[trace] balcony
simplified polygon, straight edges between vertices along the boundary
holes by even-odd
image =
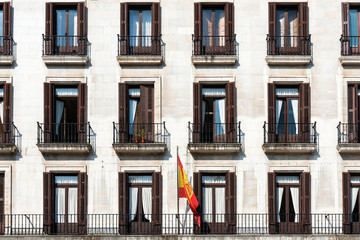
[[[354,153],[360,153],[360,123],[342,123],[340,121],[338,127],[337,125],[338,137],[338,141],[337,150],[341,153],[345,153],[349,154]]]
[[[92,144],[94,136],[94,133],[89,123],[80,124],[76,123],[37,123],[38,128],[37,131],[37,138],[38,136],[37,145],[40,152],[44,154],[89,154],[92,149]]]
[[[192,123],[188,122],[189,136],[188,150],[192,153],[210,154],[217,153],[221,154],[228,153],[237,153],[242,151],[240,122],[232,124],[221,123],[199,124]]]
[[[308,124],[300,123],[278,124],[267,123],[265,122],[263,127],[264,131],[264,143],[262,147],[265,153],[281,153],[285,154],[296,153],[314,153],[317,149],[317,141],[316,122]]]
[[[345,239],[357,239],[358,235],[350,235],[346,233],[346,226],[343,222],[345,218],[352,218],[348,215],[334,213],[292,214],[288,222],[282,222],[282,216],[268,214],[264,213],[220,214],[211,217],[215,217],[220,223],[216,224],[214,228],[210,228],[209,224],[204,221],[205,218],[209,219],[210,217],[202,215],[200,227],[194,224],[194,218],[192,214],[144,214],[144,218],[151,220],[142,224],[135,228],[129,228],[128,219],[133,218],[131,215],[107,214],[56,214],[51,215],[43,214],[27,214],[4,214],[0,215],[1,220],[0,227],[0,234],[7,236],[17,236],[19,239],[25,236],[36,236],[46,238],[46,235],[88,235],[89,237],[100,238],[106,236],[115,238],[121,236],[125,237],[128,235],[149,235],[148,239],[158,239],[161,236],[197,237],[199,239],[204,239],[213,236],[211,232],[222,232],[222,235],[217,235],[222,239],[224,235],[228,239],[251,238],[272,239],[277,236],[276,234],[299,234],[306,233],[309,239]],[[303,235],[293,235],[296,239],[303,238]],[[277,238],[289,238],[289,236],[278,235]],[[230,219],[233,220],[230,224],[223,224]],[[280,219],[274,223],[269,223],[273,219]],[[68,236],[69,239],[80,238],[75,236]],[[302,220],[306,218],[308,220],[306,223]],[[64,223],[66,219],[71,223]],[[198,234],[204,234],[203,238]],[[181,224],[179,228],[179,220]]]
[[[1,154],[3,155],[14,154],[18,151],[17,140],[20,135],[18,130],[15,125],[12,123],[10,124],[0,124],[0,156]]]
[[[267,35],[267,54],[266,61],[269,66],[306,66],[310,64],[311,60],[311,36],[271,36]]]
[[[88,43],[87,36],[61,36],[55,35],[51,36],[43,35],[43,49],[42,56],[43,60],[46,65],[59,65],[64,66],[85,65],[88,63],[89,59],[87,55],[87,51]]]
[[[235,65],[237,60],[236,53],[236,35],[230,36],[196,36],[192,35],[193,48],[192,63],[195,65],[211,66],[212,65]]]
[[[163,64],[162,47],[162,43],[161,36],[122,36],[118,35],[118,53],[117,60],[121,66],[154,66]]]
[[[343,36],[342,34],[340,39],[341,45],[341,57],[339,58],[340,62],[343,66],[360,66],[360,48],[359,44],[360,36]]]
[[[12,65],[14,61],[13,50],[13,40],[12,36],[0,36],[0,66],[8,66]]]
[[[167,144],[169,137],[169,135],[165,126],[165,122],[161,123],[138,123],[128,124],[130,123],[123,124],[113,123],[113,147],[116,153],[121,154],[163,154],[167,149]]]

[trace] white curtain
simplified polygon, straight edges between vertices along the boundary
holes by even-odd
[[[56,134],[58,134],[58,131],[61,119],[63,114],[64,106],[64,102],[62,101],[56,100]]]
[[[151,217],[152,211],[152,188],[150,187],[145,187],[147,188],[142,188],[142,199],[143,209],[145,216],[145,218],[149,220],[151,223],[152,215]]]
[[[280,222],[280,211],[282,199],[284,189],[282,187],[278,187],[277,189],[276,204],[277,202],[276,209],[277,207],[276,211],[277,217],[277,222]]]
[[[215,188],[215,202],[216,218],[216,222],[224,222],[225,220],[225,188],[223,187],[221,188]]]
[[[130,34],[129,45],[132,46],[138,46],[139,27],[139,11],[134,10],[130,10],[129,13],[129,36]]]
[[[290,46],[293,47],[297,47],[298,43],[298,38],[295,37],[299,35],[298,26],[297,10],[289,10],[288,12],[289,30],[290,31],[289,35],[292,36],[290,40]]]
[[[68,191],[68,222],[71,223],[76,223],[77,221],[77,207],[78,193],[78,189],[76,188],[69,188]]]
[[[202,195],[203,201],[202,199],[203,209],[203,214],[204,214],[203,218],[204,222],[212,222],[212,188],[202,188]]]
[[[358,195],[359,189],[357,188],[351,188],[351,213],[353,213],[355,206]]]
[[[56,188],[55,191],[55,222],[58,223],[62,223],[64,222],[65,206],[65,188]]]
[[[279,37],[281,36],[285,36],[285,11],[283,10],[277,10],[276,13],[276,34],[277,38],[276,45],[278,47],[284,47],[284,37]]]
[[[205,119],[206,105],[206,101],[202,100],[202,123],[204,126]]]
[[[145,10],[147,11],[142,11],[142,34],[143,38],[142,42],[143,46],[151,46],[151,33],[152,35],[151,28],[151,10]]]
[[[224,130],[225,124],[225,99],[218,99],[220,100],[215,100],[215,120],[216,126],[215,133],[218,134],[224,134],[225,132],[225,128]]]
[[[298,100],[296,99],[291,99],[290,102],[291,105],[293,110],[294,125],[292,126],[296,129],[294,129],[296,134],[298,134],[298,125],[297,127],[296,123],[299,123],[298,118]],[[293,133],[292,131],[291,133]]]
[[[215,16],[216,20],[215,20],[217,25],[217,29],[215,29],[215,36],[218,36],[216,43],[217,46],[225,46],[225,11],[223,10],[215,10]]]
[[[129,190],[129,222],[130,222],[134,220],[136,215],[138,203],[138,188],[136,188],[130,187]]]
[[[0,13],[0,36],[3,36],[3,10],[1,10]],[[3,46],[3,38],[0,43],[0,46]]]
[[[295,213],[295,222],[298,222],[299,220],[299,214],[298,216],[299,212],[299,188],[290,188],[290,193],[291,191],[293,205]]]
[[[129,130],[129,134],[134,135],[134,125],[133,125],[135,121],[136,117],[137,107],[137,100],[130,99],[129,102],[129,125],[130,123]]]
[[[4,123],[3,114],[3,101],[0,101],[0,123]]]
[[[202,37],[203,35],[202,44],[204,46],[210,46],[211,41],[210,40],[213,33],[212,32],[212,11],[210,10],[203,10],[202,13]]]
[[[281,113],[283,106],[283,102],[285,101],[281,100],[276,100],[276,134],[280,133],[279,132],[279,123],[280,125],[279,121],[281,114]],[[282,125],[281,128],[283,127]]]

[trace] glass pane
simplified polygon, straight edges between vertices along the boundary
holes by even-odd
[[[202,183],[224,183],[226,182],[225,177],[226,176],[202,176]]]
[[[288,21],[289,27],[288,25],[289,31],[289,36],[291,36],[289,40],[288,38],[288,45],[292,47],[297,47],[298,43],[298,38],[295,36],[299,36],[298,16],[297,11],[298,10],[288,10]]]
[[[349,13],[350,15],[350,23],[349,21],[350,27],[350,46],[353,47],[358,47],[358,37],[357,39],[358,33],[358,11],[355,9],[350,9]]]
[[[129,183],[152,183],[152,176],[142,176],[130,175],[128,179]]]
[[[151,10],[144,10],[146,11],[142,11],[142,45],[145,46],[151,46]]]
[[[56,34],[58,36],[65,36],[66,32],[66,10],[56,10],[56,17],[57,21]],[[57,42],[57,46],[66,46],[66,39],[63,37],[57,37],[56,42]]]
[[[299,92],[298,88],[276,88],[276,94],[277,96],[282,95],[280,96],[296,95],[296,97],[299,93]]]
[[[4,36],[2,35],[4,34],[3,32],[3,10],[0,10],[0,36]],[[0,42],[0,46],[3,46],[3,38],[1,37]]]
[[[75,37],[77,34],[77,10],[69,10],[69,34],[68,32],[69,40],[69,46],[76,46],[77,44],[77,38]]]
[[[213,35],[212,24],[212,10],[202,10],[202,37],[203,37],[202,41],[202,45],[205,46],[211,46],[211,36]]]
[[[351,176],[351,183],[360,183],[360,176]]]
[[[224,10],[215,10],[215,38],[216,36],[215,42],[216,46],[224,46],[225,44],[225,19]]]
[[[285,42],[283,37],[279,37],[281,36],[285,36],[285,11],[283,10],[276,10],[276,35],[277,37],[276,42],[276,46],[279,47],[283,47],[285,46]]]
[[[225,188],[223,187],[221,188],[215,188],[215,215],[216,213],[215,220],[217,222],[224,222],[225,220]]]
[[[0,88],[0,97],[3,97],[4,95],[4,89],[2,88]]]
[[[76,176],[55,176],[55,182],[56,184],[67,183],[72,183],[77,184],[78,182],[78,177]]]
[[[202,192],[203,200],[202,198],[203,211],[203,221],[206,222],[212,222],[212,199],[212,188],[202,188]]]
[[[129,44],[131,46],[138,46],[138,37],[140,33],[139,31],[140,27],[139,22],[139,11],[137,10],[130,10],[129,13],[129,35],[130,33]]]
[[[57,88],[55,91],[56,96],[77,96],[78,94],[78,89],[76,88]]]
[[[64,219],[65,209],[65,188],[56,188],[55,191],[55,222],[58,223],[63,223],[65,218]]]
[[[205,96],[224,96],[226,95],[225,88],[202,88],[202,95]]]
[[[219,99],[215,100],[215,135],[220,135],[225,133],[225,99]]]
[[[279,183],[299,183],[299,176],[276,176],[276,182]]]
[[[140,96],[140,89],[139,88],[137,89],[129,89],[129,96]]]
[[[77,221],[77,211],[78,189],[76,188],[69,188],[68,191],[68,222],[71,223],[76,223]]]
[[[297,134],[298,132],[298,125],[297,127],[298,119],[298,100],[296,99],[289,99],[288,104],[288,118],[289,130],[288,128],[289,134]]]
[[[285,132],[284,126],[285,120],[285,102],[286,101],[277,99],[276,102],[276,133],[279,134],[284,134]]]

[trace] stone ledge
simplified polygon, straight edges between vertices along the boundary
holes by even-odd
[[[117,56],[117,60],[120,65],[123,66],[152,66],[161,65],[163,61],[163,56],[159,55],[119,55],[121,56]]]
[[[0,55],[0,65],[5,66],[9,66],[13,64],[15,59],[14,56],[6,56],[2,55],[1,57]]]
[[[37,145],[38,147],[40,152],[44,154],[88,154],[91,152],[92,148],[91,144],[85,143],[38,143]]]
[[[315,143],[266,143],[262,145],[262,147],[265,153],[311,153],[315,152],[317,148],[317,144]]]
[[[242,144],[240,143],[188,143],[188,148],[191,153],[237,153],[242,151]]]
[[[17,146],[13,143],[0,143],[0,154],[15,154],[18,150]]]
[[[341,56],[339,59],[340,63],[344,66],[360,66],[360,55],[358,56]]]
[[[76,55],[45,55],[41,57],[46,65],[65,66],[84,65],[86,65],[87,64],[89,60],[88,56]]]
[[[273,66],[305,66],[310,64],[311,60],[311,56],[293,55],[284,55],[279,56],[277,55],[270,55],[265,57],[265,59],[268,65]]]
[[[342,143],[337,145],[337,149],[339,153],[360,153],[360,143]]]
[[[229,66],[237,64],[236,63],[237,59],[236,55],[193,55],[192,57],[192,61],[193,65],[211,66],[214,65],[229,65]]]
[[[116,153],[123,154],[161,154],[165,152],[168,146],[164,143],[113,143],[113,147]]]

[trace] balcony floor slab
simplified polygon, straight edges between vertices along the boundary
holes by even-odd
[[[116,153],[121,154],[162,154],[166,151],[167,147],[168,146],[164,143],[113,143],[113,147]]]
[[[360,66],[360,55],[355,55],[353,56],[341,56],[339,59],[340,63],[344,66]]]
[[[15,154],[18,150],[17,146],[13,143],[0,143],[0,154]]]
[[[348,154],[355,153],[360,153],[360,143],[341,143],[337,145],[337,149],[339,153],[350,153]]]
[[[237,153],[242,151],[242,144],[240,143],[188,143],[188,148],[191,153],[200,153],[204,154],[211,153]]]
[[[117,56],[117,60],[120,65],[123,66],[152,66],[161,65],[163,61],[163,56],[159,55],[119,55],[121,56]]]
[[[290,153],[313,153],[315,152],[317,148],[317,144],[315,143],[266,143],[262,145],[263,151],[266,153],[285,153],[283,154]]]
[[[0,55],[0,65],[3,66],[11,66],[14,62],[15,59],[14,56],[6,56],[2,55],[1,57]]]
[[[237,60],[237,59],[236,55],[193,55],[192,58],[192,62],[194,65],[209,66],[218,65],[216,66],[223,65],[230,65],[228,66],[235,65]]]
[[[89,60],[88,56],[78,55],[45,55],[41,57],[46,65],[61,66],[74,66],[78,65],[83,66],[87,64]]]
[[[306,66],[310,64],[312,58],[311,56],[293,55],[268,55],[270,56],[266,56],[265,60],[269,66]]]
[[[92,148],[91,144],[85,143],[38,143],[37,145],[40,152],[44,154],[88,154],[91,152]]]

